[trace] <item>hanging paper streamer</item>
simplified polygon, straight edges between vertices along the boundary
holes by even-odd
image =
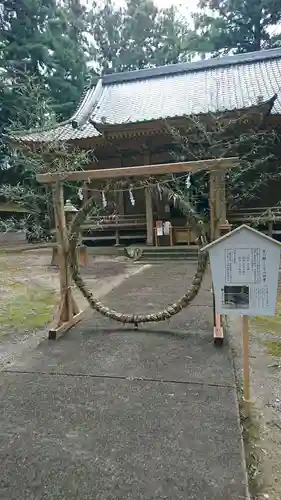
[[[132,206],[135,206],[135,200],[132,190],[132,188],[130,188],[129,191],[129,195]]]
[[[191,177],[189,173],[186,179],[186,187],[188,190],[191,186]]]
[[[171,222],[169,221],[165,221],[163,225],[163,234],[166,235],[170,235],[171,227]]]
[[[78,193],[77,195],[79,200],[82,201],[84,197],[83,194],[83,189],[81,188],[78,189]]]
[[[106,208],[107,206],[107,202],[104,191],[102,191],[102,200],[103,208]]]

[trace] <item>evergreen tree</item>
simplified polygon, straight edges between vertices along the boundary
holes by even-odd
[[[38,103],[37,96],[32,92],[22,90],[35,85],[41,88],[43,93],[43,99],[46,99],[47,93],[46,82],[44,73],[49,57],[46,32],[48,20],[53,16],[55,5],[54,0],[2,0],[2,14],[0,18],[1,41],[0,64],[0,96],[1,100],[0,129],[0,169],[2,173],[1,180],[8,177],[15,182],[19,177],[21,169],[11,170],[6,168],[16,163],[15,157],[11,152],[7,141],[6,134],[11,127],[21,128],[38,126],[42,124],[42,114],[38,113]]]
[[[230,52],[235,53],[240,53],[260,50],[275,47],[281,45],[281,37],[278,33],[277,25],[281,22],[281,10],[279,0],[200,0],[199,5],[200,11],[194,15],[195,29],[189,41],[190,46],[197,52],[202,53],[212,53],[215,55],[226,54]]]
[[[16,121],[30,127],[39,123],[25,123],[32,113],[33,105],[32,101],[28,103],[30,113],[22,101],[22,96],[17,92],[22,83],[25,89],[30,78],[45,92],[45,96],[52,101],[59,118],[69,117],[76,106],[85,85],[87,71],[86,62],[87,46],[85,34],[86,28],[85,10],[78,0],[67,0],[62,4],[56,4],[56,0],[2,0],[2,15],[0,19],[0,27],[2,35],[0,50],[0,71],[2,76],[1,89],[2,105],[5,111],[2,117],[2,127],[10,121]]]
[[[91,22],[95,45],[94,55],[100,71],[105,73],[145,68],[171,63],[175,63],[189,58],[189,54],[186,48],[185,40],[189,32],[186,21],[181,19],[174,6],[168,9],[160,9],[150,0],[127,0],[124,8],[116,6],[112,0],[106,0],[102,6],[92,12]]]
[[[86,44],[84,35],[86,24],[85,12],[78,0],[69,0],[63,4],[56,4],[55,0],[3,0],[1,6],[0,27],[2,35],[0,45],[0,167],[3,171],[2,176],[14,178],[15,183],[19,180],[19,171],[22,177],[22,169],[7,171],[7,165],[14,165],[18,160],[12,155],[6,139],[6,135],[9,129],[27,129],[44,126],[49,119],[54,117],[54,111],[57,119],[70,117],[80,98],[85,84],[87,71],[86,62]]]
[[[87,14],[85,9],[78,0],[66,0],[63,4],[58,7],[56,13],[56,18],[48,22],[49,34],[49,45],[52,56],[49,61],[48,71],[49,75],[47,80],[50,90],[50,97],[53,104],[53,108],[60,119],[69,118],[75,109],[77,104],[86,85],[89,73],[87,66],[87,62],[89,57],[89,43],[86,36],[87,24]]]
[[[53,17],[56,6],[54,0],[1,0],[2,14],[0,18],[0,28],[2,36],[2,47],[0,65],[7,70],[11,78],[18,78],[19,74],[27,73],[38,76],[42,74],[42,71],[49,57],[47,44],[46,31],[48,20]]]
[[[94,41],[91,46],[91,52],[94,65],[98,73],[110,73],[115,71],[121,69],[122,65],[120,59],[122,35],[123,10],[114,4],[112,0],[104,0],[103,4],[90,11],[89,16],[90,31],[94,39]]]
[[[25,124],[28,116],[32,115],[34,119],[36,114],[32,112],[33,106],[33,102],[26,97],[28,103],[22,101],[22,96],[18,89],[23,82],[25,86],[30,77],[40,86],[45,89],[45,82],[44,71],[49,60],[46,29],[48,21],[54,14],[55,5],[54,0],[2,0],[2,15],[0,18],[0,29],[2,34],[0,59],[1,83],[1,126],[2,130],[11,122],[17,122]],[[30,127],[37,124],[37,118],[35,123],[30,123]]]

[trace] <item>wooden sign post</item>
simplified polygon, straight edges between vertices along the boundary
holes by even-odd
[[[209,252],[215,299],[215,313],[222,315],[238,315],[242,317],[243,345],[244,391],[244,400],[248,409],[250,400],[249,348],[249,316],[274,316],[276,312],[277,289],[279,272],[281,243],[262,233],[246,225],[242,225],[206,246],[201,250]]]
[[[242,316],[242,321],[243,329],[242,327],[243,337],[243,371],[244,385],[243,383],[244,391],[244,401],[247,405],[250,401],[250,383],[249,360],[249,325],[248,316],[243,315],[245,316]]]

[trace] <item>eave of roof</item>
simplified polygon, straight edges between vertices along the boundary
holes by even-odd
[[[99,142],[103,140],[102,134],[106,132],[115,136],[123,131],[127,137],[134,128],[137,135],[145,124],[154,123],[158,131],[160,121],[180,119],[190,115],[204,116],[208,113],[246,111],[262,104],[260,100],[263,96],[263,104],[270,103],[269,112],[281,113],[281,98],[276,96],[281,86],[281,48],[269,50],[185,63],[102,76],[96,87],[86,90],[74,115],[68,120],[49,130],[28,132],[18,136],[18,140],[24,143],[36,143],[56,141],[78,142],[89,139]],[[272,74],[271,80],[266,76],[271,70]],[[259,64],[265,62],[265,67]]]
[[[147,120],[117,124],[112,124],[101,122],[95,122],[89,119],[90,123],[99,131],[101,135],[106,133],[110,134],[113,132],[120,134],[134,130],[136,134],[140,136],[141,132],[146,133],[152,132],[157,133],[166,131],[168,134],[171,126],[186,126],[189,122],[189,115],[180,115],[178,116],[172,116],[155,120]],[[223,111],[223,115],[226,119],[243,119],[246,113],[248,116],[255,116],[255,115],[264,117],[270,114],[272,108],[276,99],[276,94],[269,101],[262,102],[257,105],[233,110],[232,109]],[[202,113],[197,115],[197,119],[202,120],[202,123],[206,123],[210,117],[210,113]],[[219,113],[212,113],[212,117],[215,119],[221,117],[222,113],[218,112]]]
[[[5,212],[9,213],[13,212],[22,213],[28,213],[29,211],[29,210],[17,204],[17,203],[5,201],[0,201],[0,212]]]

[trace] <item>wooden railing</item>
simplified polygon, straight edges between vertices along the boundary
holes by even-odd
[[[228,211],[228,219],[230,223],[235,225],[242,224],[248,224],[260,229],[266,227],[268,235],[281,234],[281,207],[259,207],[257,208],[253,208],[237,210],[233,210]]]
[[[118,215],[114,215],[93,217],[87,219],[87,220],[82,226],[82,238],[83,242],[107,241],[115,241],[115,245],[119,245],[122,240],[146,239],[146,216],[142,214],[130,215]]]

